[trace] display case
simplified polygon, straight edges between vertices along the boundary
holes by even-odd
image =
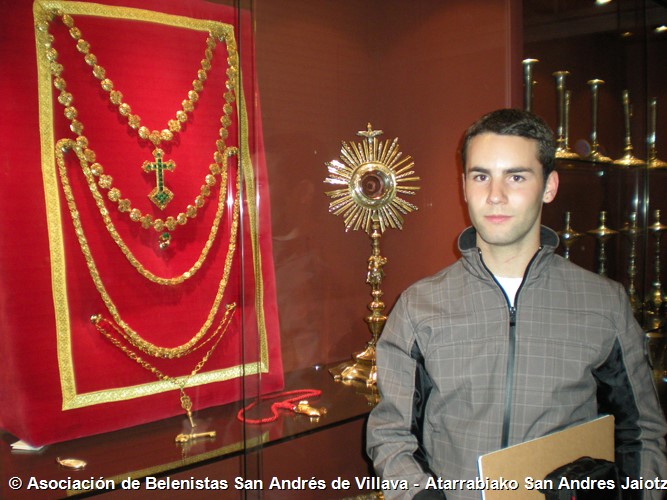
[[[122,487],[122,479],[158,474],[215,457],[237,456],[261,445],[268,436],[265,429],[246,427],[246,416],[238,411],[264,395],[285,389],[278,322],[269,205],[257,202],[268,197],[267,173],[255,95],[252,18],[240,6],[192,2],[104,2],[3,2],[3,88],[10,121],[6,122],[3,160],[2,209],[14,214],[3,220],[0,256],[2,281],[1,406],[3,492],[52,497]],[[95,470],[96,485],[86,475]],[[224,478],[211,482],[220,489]]]
[[[667,187],[667,164],[661,160],[667,139],[667,96],[663,83],[667,77],[667,9],[662,2],[617,2],[577,2],[527,2],[524,7],[524,57],[532,60],[532,109],[546,118],[555,131],[565,128],[569,150],[557,162],[561,183],[556,201],[545,207],[544,222],[558,231],[569,233],[561,249],[575,263],[620,282],[625,286],[637,319],[644,327],[656,382],[665,406],[665,366],[667,347],[665,340],[664,246],[662,241]],[[562,116],[566,96],[570,114]],[[591,155],[596,149],[600,156]]]
[[[364,348],[370,336],[365,319],[372,298],[367,276],[372,240],[364,231],[346,230],[344,221],[329,212],[327,163],[340,158],[342,142],[362,141],[357,132],[382,131],[381,140],[399,139],[401,152],[412,157],[420,188],[407,200],[417,207],[400,230],[391,228],[382,234],[384,312],[389,312],[403,288],[457,260],[456,237],[468,223],[457,153],[464,129],[481,114],[499,107],[523,107],[523,58],[536,56],[535,110],[557,126],[551,70],[569,69],[573,91],[578,62],[550,47],[564,45],[558,36],[540,40],[548,32],[519,0],[448,1],[204,0],[67,2],[3,0],[1,40],[5,121],[0,196],[0,316],[3,331],[0,343],[0,497],[51,498],[98,495],[208,498],[212,493],[231,498],[343,498],[373,494],[378,487],[364,449],[364,422],[378,395],[373,384],[335,382],[328,370]],[[637,287],[645,298],[651,284],[654,243],[645,227],[661,200],[662,171],[561,164],[560,204],[544,214],[554,229],[561,229],[563,212],[586,201],[585,218],[572,208],[572,225],[581,230],[595,228],[601,206],[609,211],[608,225],[619,229],[631,207],[638,212]],[[643,49],[660,40],[645,29],[627,57],[636,104],[662,89],[641,82],[657,80],[665,51]],[[605,93],[600,135],[611,148],[622,135],[622,113]],[[624,282],[628,250],[619,237],[608,242],[609,275]],[[572,138],[587,137],[588,103],[583,91],[571,105]],[[573,262],[595,267],[595,239],[581,237],[571,249]],[[647,111],[633,119],[634,145],[641,152]],[[607,78],[609,88],[624,88],[616,66],[609,72],[579,78]],[[578,23],[566,21],[552,31],[568,35]],[[11,447],[19,438],[32,446],[22,450]],[[619,63],[614,52],[600,70]],[[659,131],[657,152],[667,150]],[[661,132],[667,113],[658,113]]]
[[[518,39],[513,39],[519,11],[515,2],[425,3],[407,10],[402,2],[366,4],[322,2],[189,2],[3,2],[3,64],[7,114],[2,191],[3,210],[17,215],[3,220],[0,259],[3,280],[2,459],[2,496],[59,497],[66,495],[126,494],[136,486],[145,494],[177,493],[170,480],[182,480],[188,496],[220,488],[228,496],[263,496],[273,479],[287,483],[271,496],[310,497],[314,487],[325,497],[337,498],[375,491],[362,437],[365,418],[377,396],[374,388],[334,382],[327,369],[367,343],[366,306],[372,297],[365,281],[371,240],[364,233],[349,231],[328,210],[325,163],[338,157],[341,141],[352,141],[371,124],[388,139],[400,138],[402,150],[413,157],[418,169],[437,164],[413,203],[420,209],[402,231],[389,231],[382,239],[387,262],[383,291],[388,310],[404,286],[454,260],[454,249],[433,246],[433,227],[452,238],[465,224],[461,208],[455,151],[461,129],[484,110],[512,103],[519,65]],[[455,97],[491,72],[497,76],[470,105]],[[305,389],[311,391],[305,414],[294,412]],[[30,447],[13,448],[19,438]]]

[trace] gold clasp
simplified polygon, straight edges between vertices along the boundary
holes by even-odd
[[[327,411],[325,407],[316,408],[310,405],[308,401],[305,400],[300,402],[292,408],[295,413],[303,414],[310,417],[311,420],[317,421],[321,416],[326,414]]]
[[[180,434],[175,437],[175,442],[180,443],[184,443],[201,438],[207,437],[212,438],[216,437],[216,431],[210,431],[208,432],[195,433],[185,434]]]

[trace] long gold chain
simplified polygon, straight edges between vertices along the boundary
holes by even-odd
[[[123,331],[131,343],[140,350],[152,356],[169,359],[181,357],[187,354],[198,341],[207,333],[220,306],[229,277],[231,269],[231,265],[235,251],[239,216],[240,194],[240,176],[237,176],[237,194],[234,206],[232,225],[230,229],[230,240],[222,276],[211,308],[207,318],[201,328],[186,342],[178,346],[169,348],[156,345],[144,339],[136,332],[122,319],[101,278],[86,238],[75,201],[66,175],[60,174],[61,181],[77,239],[93,282],[104,303],[115,322]],[[60,161],[59,170],[64,170],[64,162]],[[58,141],[59,144],[74,146],[67,142]]]
[[[64,108],[64,115],[70,122],[70,128],[77,136],[77,141],[83,148],[87,161],[92,163],[91,172],[98,178],[98,187],[108,190],[108,199],[118,205],[119,211],[128,213],[131,220],[139,223],[145,228],[152,228],[160,234],[161,248],[168,246],[171,237],[169,233],[196,216],[198,210],[203,207],[223,163],[228,135],[227,127],[232,123],[231,116],[235,110],[232,104],[236,99],[235,92],[238,80],[238,55],[233,35],[223,31],[216,35],[210,33],[207,39],[207,49],[192,90],[188,92],[188,99],[183,100],[181,109],[176,114],[176,119],[169,120],[168,127],[161,131],[153,130],[141,125],[141,118],[136,114],[132,114],[130,106],[124,102],[122,93],[114,89],[113,82],[106,77],[106,70],[98,63],[97,58],[90,50],[90,43],[83,39],[80,29],[74,25],[73,17],[56,10],[48,13],[46,21],[35,26],[41,41],[47,48],[46,53],[55,88],[60,91],[57,100]],[[197,91],[201,91],[211,65],[212,53],[216,39],[225,40],[228,56],[227,80],[225,86],[223,113],[213,163],[208,167],[211,173],[207,175],[198,195],[192,204],[187,205],[185,211],[165,218],[155,218],[133,207],[130,200],[122,197],[121,191],[113,186],[113,178],[104,172],[103,168],[96,160],[95,152],[87,148],[87,140],[83,134],[83,124],[77,119],[78,111],[73,105],[74,99],[71,93],[66,90],[67,84],[62,75],[64,68],[58,61],[58,53],[52,46],[55,37],[47,31],[54,16],[59,16],[77,45],[77,50],[82,53],[87,64],[92,67],[93,74],[100,82],[102,89],[109,93],[109,99],[120,115],[126,117],[130,128],[137,131],[140,138],[150,140],[156,147],[154,154],[156,163],[144,162],[144,171],[157,171],[158,185],[149,196],[162,210],[171,197],[162,180],[162,170],[171,168],[168,162],[161,162],[165,152],[158,147],[163,141],[172,141],[174,133],[181,130],[181,124],[188,120],[188,112],[194,111],[194,104],[199,98]],[[168,197],[167,201],[159,202],[154,198]]]
[[[62,139],[56,143],[55,155],[59,173],[65,196],[68,202],[76,211],[76,205],[70,184],[65,163],[64,154],[70,150],[74,151],[79,161],[89,187],[107,230],[126,258],[135,269],[144,277],[150,281],[161,285],[174,286],[182,283],[196,274],[205,261],[217,235],[224,210],[226,192],[222,187],[226,185],[227,179],[227,158],[238,152],[235,148],[228,148],[228,152],[225,156],[225,161],[221,170],[221,184],[217,209],[208,238],[197,260],[188,270],[177,276],[170,278],[160,277],[148,270],[134,255],[117,231],[114,224],[107,211],[103,198],[97,189],[83,150],[75,141],[68,139]],[[234,216],[236,221],[238,209],[238,199],[234,206]],[[228,254],[228,259],[232,258]],[[237,190],[237,199],[239,194]]]
[[[189,375],[181,377],[176,377],[170,376],[148,362],[131,349],[125,345],[111,333],[105,329],[103,323],[109,326],[114,332],[127,340],[127,338],[122,330],[101,315],[95,315],[91,317],[91,321],[100,334],[101,334],[129,358],[154,375],[160,380],[167,381],[175,385],[180,391],[180,399],[182,408],[185,410],[188,417],[193,428],[196,427],[192,418],[192,403],[191,399],[185,392],[185,388],[190,378],[197,374],[204,366],[219,344],[231,323],[233,314],[236,308],[236,303],[231,303],[226,306],[225,314],[213,334],[200,344],[189,352],[192,352],[200,348],[213,339],[217,339],[190,373]]]
[[[112,81],[107,76],[107,70],[99,64],[97,56],[91,50],[91,44],[83,38],[81,30],[76,26],[72,16],[57,10],[53,12],[68,30],[71,37],[76,43],[76,48],[84,57],[85,63],[92,67],[92,75],[100,81],[101,88],[109,94],[110,102],[115,106],[120,117],[126,119],[130,128],[138,133],[140,138],[150,141],[154,146],[159,147],[162,142],[171,142],[174,138],[174,133],[180,132],[182,125],[187,122],[196,102],[200,99],[198,92],[202,92],[213,57],[213,52],[217,43],[213,33],[208,34],[204,56],[200,63],[202,68],[197,71],[197,77],[193,82],[192,89],[188,91],[187,98],[182,101],[180,110],[176,112],[175,117],[169,120],[166,127],[162,130],[151,130],[145,126],[141,125],[141,116],[133,114],[131,106],[124,101],[122,92],[115,89]]]

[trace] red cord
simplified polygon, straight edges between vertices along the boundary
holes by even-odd
[[[261,396],[255,401],[240,410],[237,414],[237,419],[244,423],[253,424],[259,424],[274,422],[279,417],[278,410],[280,409],[293,410],[298,402],[310,398],[315,398],[320,396],[323,391],[312,389],[300,389],[298,390],[285,391],[271,395]],[[250,419],[245,417],[245,413],[252,408],[262,402],[268,400],[286,396],[293,396],[281,401],[276,402],[271,405],[271,410],[272,416],[258,419]]]

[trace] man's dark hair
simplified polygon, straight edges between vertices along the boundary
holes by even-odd
[[[483,133],[492,133],[500,135],[517,136],[536,140],[538,144],[538,160],[543,168],[543,174],[545,182],[549,175],[555,168],[555,142],[553,132],[543,119],[528,111],[508,108],[496,110],[485,115],[469,127],[465,134],[461,151],[461,155],[464,172],[466,168],[467,149],[472,138]]]

